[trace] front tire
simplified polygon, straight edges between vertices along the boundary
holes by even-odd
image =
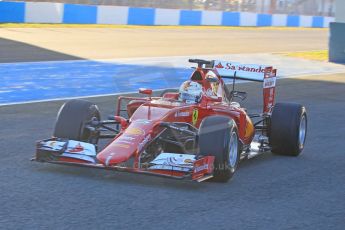
[[[208,155],[215,156],[213,179],[218,182],[226,182],[231,179],[234,174],[238,164],[240,158],[239,153],[239,144],[238,133],[236,124],[233,119],[229,119],[228,117],[220,116],[213,116],[209,117],[206,117],[201,123],[199,131],[198,140],[198,147],[200,155]]]
[[[271,151],[276,154],[286,155],[293,156],[297,156],[301,153],[304,148],[307,132],[307,113],[305,107],[299,104],[291,103],[278,103],[274,106],[270,121],[269,140],[270,145],[272,149]]]
[[[98,107],[94,104],[90,102],[85,100],[74,99],[66,102],[60,109],[58,113],[53,134],[54,137],[63,138],[79,141],[89,142],[92,138],[92,134],[89,130],[85,128],[86,123],[94,119],[100,121],[100,113]],[[92,143],[96,144],[98,140],[97,134],[93,139]]]

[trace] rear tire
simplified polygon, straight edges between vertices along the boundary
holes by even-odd
[[[200,126],[198,140],[198,144],[199,154],[202,155],[215,156],[213,180],[219,182],[227,182],[233,175],[237,167],[240,158],[239,153],[239,143],[237,127],[235,122],[227,117],[221,116],[210,116],[212,117],[207,117],[202,121]]]
[[[74,99],[66,102],[60,109],[58,113],[53,135],[54,137],[63,138],[67,138],[67,139],[80,141],[89,142],[91,137],[91,133],[88,129],[84,129],[87,122],[91,121],[91,119],[96,118],[99,122],[100,118],[100,113],[98,107],[94,104],[90,102],[85,100]],[[95,140],[96,144],[98,140],[98,136],[92,138],[96,139]]]
[[[306,138],[307,130],[307,113],[305,107],[299,104],[291,103],[278,103],[274,106],[270,121],[269,140],[270,145],[273,153],[284,155],[294,156],[298,156],[303,150]]]

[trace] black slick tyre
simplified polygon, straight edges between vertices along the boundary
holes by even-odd
[[[297,156],[301,153],[304,148],[307,132],[307,113],[305,107],[299,104],[293,103],[277,103],[274,107],[272,113],[270,121],[269,136],[269,142],[271,147],[271,151],[276,154],[292,156]]]
[[[98,107],[94,104],[90,102],[85,100],[74,99],[66,102],[60,109],[58,113],[54,129],[53,135],[54,137],[63,138],[80,141],[88,142],[91,136],[91,132],[85,128],[86,123],[94,119],[100,120],[100,113]]]
[[[233,176],[238,164],[240,158],[239,153],[239,143],[237,127],[235,121],[227,117],[223,116],[211,116],[205,118],[200,125],[198,137],[198,150],[200,155],[208,155],[215,156],[214,168],[213,181],[220,182],[227,182]]]

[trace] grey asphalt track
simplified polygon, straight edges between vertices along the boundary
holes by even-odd
[[[28,161],[34,152],[35,140],[50,137],[58,108],[63,102],[50,102],[0,107],[1,120],[0,137],[1,154],[0,163],[0,229],[227,229],[345,229],[345,153],[343,145],[345,138],[344,112],[345,108],[345,78],[344,74],[279,80],[277,89],[278,101],[292,101],[304,104],[308,109],[309,127],[306,146],[302,155],[296,158],[266,154],[242,163],[233,179],[227,184],[211,183],[195,183],[129,174],[36,163]],[[249,97],[243,104],[250,111],[260,111],[261,86],[255,83],[240,84],[238,89],[249,92]],[[115,96],[89,99],[98,104],[104,117],[113,112]]]

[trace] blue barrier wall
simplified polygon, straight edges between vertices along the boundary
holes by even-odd
[[[312,27],[323,27],[324,22],[324,18],[320,16],[314,16],[312,22]]]
[[[200,11],[185,10],[181,10],[180,13],[180,18],[179,25],[201,25],[202,12]]]
[[[10,22],[17,23],[21,23],[25,22],[24,17],[25,19],[25,3],[23,2],[0,2],[0,22],[4,22],[5,23]]]
[[[287,20],[287,26],[290,27],[299,27],[299,20],[300,22],[299,16],[293,15],[288,15]]]
[[[238,26],[263,26],[312,27],[329,27],[329,23],[334,21],[333,17],[310,16],[296,15],[285,15],[257,14],[253,13],[254,17],[250,24],[246,23],[246,16],[249,13],[235,12],[222,12],[189,10],[169,10],[149,8],[136,8],[128,7],[106,6],[97,6],[55,3],[19,2],[0,2],[0,23],[33,23],[37,22],[44,23],[63,23],[86,24],[118,24],[141,25],[164,25],[164,21],[169,25],[191,25],[195,26],[200,25]],[[214,19],[212,15],[218,15],[217,20],[213,20],[210,25],[210,19]],[[47,12],[53,12],[54,18],[50,14]],[[43,14],[36,14],[41,11]]]
[[[64,4],[64,8],[63,23],[74,24],[96,24],[97,22],[97,7],[95,6],[84,5]]]
[[[238,12],[223,12],[222,19],[222,25],[225,26],[240,26],[240,13]]]
[[[268,14],[258,14],[257,17],[257,26],[271,26],[272,24],[272,15]]]
[[[155,13],[155,9],[151,8],[129,8],[128,11],[128,23],[126,24],[133,25],[154,25]]]

